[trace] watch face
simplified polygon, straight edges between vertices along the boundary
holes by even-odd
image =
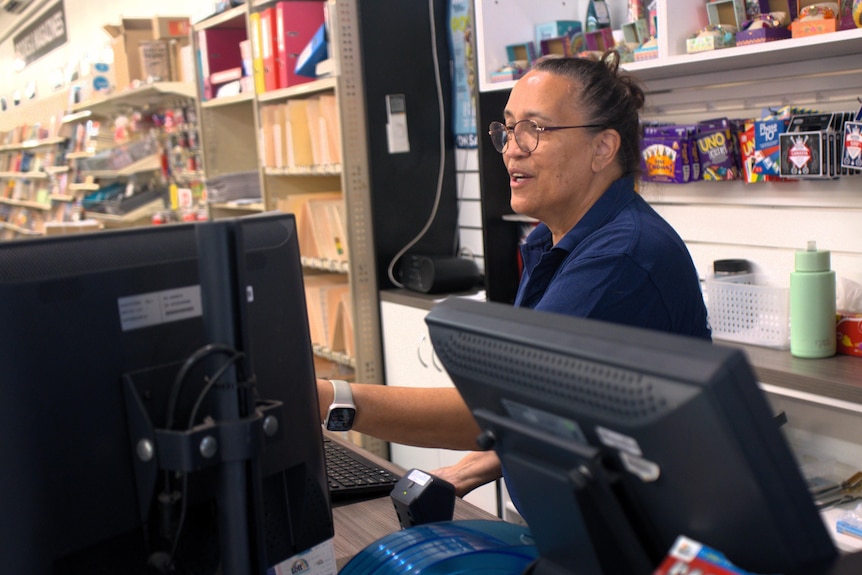
[[[329,411],[326,428],[330,431],[349,431],[352,427],[355,415],[355,408],[349,407],[334,407]]]

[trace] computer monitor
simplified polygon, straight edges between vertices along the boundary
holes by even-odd
[[[834,558],[837,553],[790,450],[742,350],[685,337],[505,305],[450,298],[432,308],[426,319],[434,349],[483,430],[479,443],[498,452],[509,484],[532,531],[541,557],[534,573],[574,573],[582,575],[650,574],[681,534],[725,553],[739,567],[755,573],[798,573]]]
[[[291,214],[266,214],[232,220],[147,227],[0,243],[0,462],[0,564],[3,572],[48,575],[76,573],[196,573],[259,572],[334,536],[295,222]],[[234,549],[224,533],[247,530],[247,549]],[[251,568],[225,565],[248,552]],[[242,525],[225,525],[225,514],[246,518]],[[230,301],[225,285],[243,295]],[[234,341],[211,336],[222,331]]]

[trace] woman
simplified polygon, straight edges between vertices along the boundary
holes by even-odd
[[[577,58],[542,58],[513,87],[501,121],[489,126],[490,139],[502,156],[510,177],[512,210],[540,221],[522,247],[524,270],[514,305],[710,339],[707,317],[696,271],[685,245],[673,229],[636,193],[635,180],[640,168],[640,114],[645,95],[635,80],[620,71],[618,53],[611,51],[600,60]],[[456,390],[404,388],[353,384],[357,430],[386,440],[413,445],[457,449],[474,449],[478,428]],[[434,472],[455,485],[459,495],[500,476],[500,465],[493,452],[476,452],[455,465]],[[323,417],[333,397],[332,384],[322,379],[318,383]]]

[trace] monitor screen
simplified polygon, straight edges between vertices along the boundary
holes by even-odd
[[[3,304],[0,356],[0,461],[0,564],[5,572],[44,575],[66,573],[152,573],[165,572],[205,574],[219,571],[225,550],[219,536],[219,506],[235,506],[253,522],[248,531],[260,538],[249,547],[259,564],[272,565],[332,537],[333,529],[295,223],[292,215],[266,214],[227,221],[166,225],[0,243],[0,300]],[[198,234],[217,225],[229,227],[241,236],[235,277],[206,276],[199,267]],[[241,441],[229,426],[213,427],[220,419],[215,401],[236,387],[250,404],[235,422]],[[241,316],[240,350],[209,339],[208,325]],[[242,281],[241,306],[228,301],[223,310],[206,302],[211,289]],[[237,462],[244,464],[238,482],[249,487],[248,493],[223,493],[225,480],[219,469]],[[259,406],[269,406],[266,434],[261,419]],[[235,382],[225,377],[232,367],[243,367]]]
[[[793,573],[835,557],[835,548],[810,495],[796,461],[742,351],[681,336],[497,304],[451,298],[435,306],[426,318],[435,350],[482,429],[479,445],[494,448],[503,463],[507,483],[534,535],[541,560],[553,568],[547,572],[604,575],[651,573],[681,534],[720,551],[741,568],[757,573]]]

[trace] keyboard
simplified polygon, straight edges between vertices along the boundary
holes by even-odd
[[[400,476],[387,470],[361,454],[329,438],[324,436],[325,457],[331,502],[339,502],[374,498],[389,495]]]

